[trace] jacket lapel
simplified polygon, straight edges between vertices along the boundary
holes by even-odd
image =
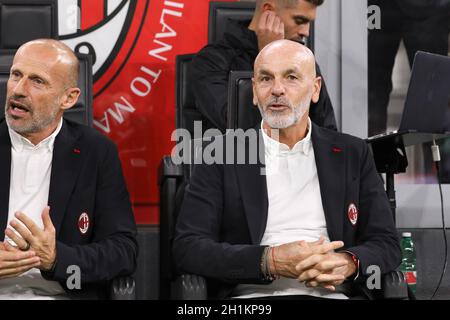
[[[9,206],[10,179],[11,167],[11,143],[6,122],[4,120],[0,122],[0,177],[1,181],[0,186],[0,241],[3,241],[4,237],[4,230],[6,229],[7,225]]]
[[[346,166],[346,151],[343,145],[334,142],[331,137],[327,134],[325,130],[313,124],[312,136],[312,140],[321,193],[322,202],[326,220],[329,236],[331,241],[342,239],[343,235],[344,211],[345,188]]]
[[[236,164],[235,166],[244,208],[248,223],[251,239],[253,244],[260,244],[262,238],[266,227],[268,211],[268,198],[265,172],[264,157],[264,146],[261,133],[259,129],[257,129],[258,135],[256,140],[251,138],[246,143],[245,149],[246,151],[246,164]],[[257,143],[258,157],[256,164],[249,164],[247,159],[251,159],[249,156],[249,150],[252,150],[252,143]],[[237,148],[239,151],[245,148]],[[243,143],[242,141],[237,143]]]
[[[59,235],[60,227],[66,212],[68,202],[72,193],[81,164],[81,151],[77,146],[78,135],[71,130],[65,120],[62,128],[55,140],[53,155],[49,195],[50,215],[58,236]]]

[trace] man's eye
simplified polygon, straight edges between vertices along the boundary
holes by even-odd
[[[13,72],[10,74],[10,78],[12,79],[16,79],[20,77],[20,74],[17,72]]]
[[[297,77],[293,75],[289,75],[288,78],[288,80],[297,80],[298,78]]]
[[[44,83],[44,81],[42,79],[36,78],[32,80],[34,81],[33,82],[39,85],[45,84]]]
[[[302,19],[297,19],[296,22],[297,25],[300,25],[307,24],[309,21]]]
[[[261,77],[261,81],[264,82],[271,80],[270,79],[270,77],[266,76],[265,77]]]

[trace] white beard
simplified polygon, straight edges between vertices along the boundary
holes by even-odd
[[[273,103],[273,100],[269,101],[269,102],[266,106],[262,106],[259,102],[258,107],[260,111],[262,117],[265,122],[273,129],[284,129],[289,127],[297,123],[304,115],[309,109],[313,92],[312,93],[312,89],[299,104],[297,107],[293,107],[290,103],[288,106],[290,110],[289,114],[285,114],[285,112],[278,112],[274,111],[268,112],[266,111],[268,106]]]

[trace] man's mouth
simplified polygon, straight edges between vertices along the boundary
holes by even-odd
[[[11,99],[9,104],[11,113],[11,114],[15,116],[20,116],[30,112],[30,109],[25,105],[17,101],[12,100]]]
[[[282,111],[290,108],[286,105],[282,104],[271,104],[270,106],[269,104],[269,109],[276,111]]]

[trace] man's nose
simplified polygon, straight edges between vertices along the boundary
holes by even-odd
[[[21,97],[26,97],[27,95],[27,87],[26,80],[23,78],[14,84],[13,85],[12,89],[12,93],[14,96]]]
[[[275,79],[272,89],[272,93],[273,95],[278,97],[284,95],[285,91],[285,89],[281,81],[282,80]]]
[[[298,31],[298,35],[303,38],[305,38],[309,37],[310,33],[310,23],[306,23],[301,25],[300,24]]]

